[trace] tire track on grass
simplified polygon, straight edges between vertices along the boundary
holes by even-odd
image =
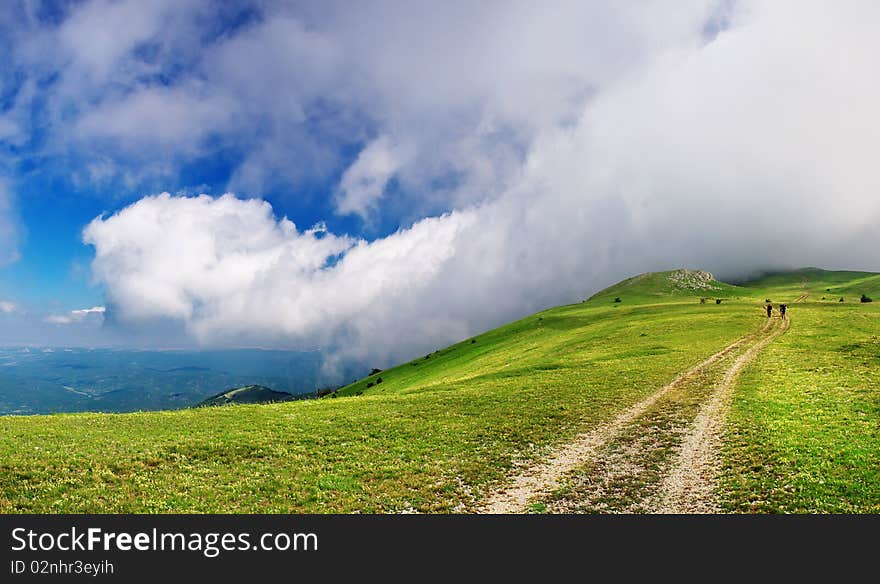
[[[510,480],[506,486],[490,494],[477,512],[495,514],[525,512],[530,501],[542,495],[546,495],[560,486],[560,481],[566,474],[590,461],[604,445],[618,436],[626,427],[652,407],[662,397],[705,369],[723,359],[746,343],[769,329],[772,324],[769,320],[762,329],[748,334],[679,375],[650,396],[629,407],[611,421],[589,432],[580,434],[572,441],[552,451],[546,459],[524,470]]]
[[[718,513],[720,509],[715,496],[718,478],[721,469],[720,448],[725,421],[737,377],[742,370],[770,343],[788,330],[790,319],[780,319],[780,326],[765,338],[757,342],[735,360],[713,392],[711,397],[698,413],[691,429],[685,437],[671,470],[666,477],[660,490],[660,503],[655,512],[670,514]],[[804,297],[795,300],[800,303]]]

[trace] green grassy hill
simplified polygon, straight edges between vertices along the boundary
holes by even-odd
[[[652,334],[648,327],[669,325],[671,334],[665,340],[678,340],[675,334],[689,334],[688,322],[692,318],[699,320],[719,318],[717,325],[733,327],[730,332],[737,334],[747,330],[749,319],[742,319],[744,305],[722,311],[709,306],[700,306],[698,301],[711,292],[711,298],[728,298],[736,294],[747,295],[750,291],[716,281],[706,272],[678,270],[645,274],[631,278],[598,293],[583,303],[552,308],[429,354],[397,367],[372,375],[340,389],[336,395],[343,396],[370,394],[408,393],[479,380],[503,380],[527,376],[543,377],[549,371],[560,371],[557,377],[572,374],[583,375],[583,364],[598,361],[608,362],[675,352],[679,347],[658,342],[656,331]],[[592,352],[582,351],[589,345]],[[646,330],[635,330],[644,324]]]
[[[711,273],[699,270],[681,270],[654,272],[637,275],[594,294],[589,300],[598,302],[626,297],[627,301],[640,303],[662,301],[669,298],[699,296],[705,298],[726,298],[735,296],[742,292],[738,287],[718,281]]]
[[[549,309],[368,377],[319,400],[131,414],[78,414],[0,418],[0,512],[444,512],[473,510],[518,467],[541,458],[549,449],[608,421],[686,369],[766,323],[764,299],[792,303],[793,328],[773,344],[745,371],[731,409],[722,486],[725,508],[735,511],[880,511],[880,423],[880,347],[876,338],[880,303],[860,304],[857,297],[864,293],[880,301],[880,274],[804,270],[731,286],[692,272],[660,272],[632,278],[577,304]],[[723,298],[721,305],[701,298]]]
[[[210,406],[216,406],[234,404],[261,404],[288,401],[297,399],[297,396],[286,392],[279,392],[263,386],[257,385],[250,385],[225,391],[204,400],[198,404],[199,407]]]

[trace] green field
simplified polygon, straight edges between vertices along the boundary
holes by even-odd
[[[809,302],[795,307],[796,319],[793,330],[768,347],[745,372],[739,384],[731,412],[729,438],[725,451],[727,463],[722,484],[726,510],[741,512],[846,513],[880,513],[880,312],[878,303],[863,304],[858,301],[862,292],[880,300],[880,279],[855,273],[809,274]],[[762,287],[792,290],[783,278],[769,278],[755,284]]]
[[[703,283],[689,274],[655,273],[626,281],[582,303],[549,309],[356,382],[323,399],[263,405],[239,405],[164,412],[0,417],[0,512],[248,512],[448,512],[473,510],[516,469],[542,458],[553,447],[614,418],[621,410],[648,396],[684,370],[766,323],[762,302],[806,300],[791,307],[792,329],[774,342],[742,373],[731,408],[720,487],[726,510],[752,512],[877,512],[880,498],[880,340],[880,302],[859,303],[861,293],[880,299],[880,275],[807,270],[771,277],[742,286]]]

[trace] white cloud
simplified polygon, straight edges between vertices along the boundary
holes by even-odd
[[[6,116],[0,116],[0,141],[16,141],[22,133],[17,123]]]
[[[148,6],[132,0],[114,2],[107,0],[94,0],[83,5],[73,12],[64,22],[59,31],[59,39],[63,48],[70,56],[71,61],[87,70],[89,74],[103,78],[109,74],[118,61],[139,44],[148,40],[158,33],[161,22],[162,11],[167,10],[167,2],[153,2]]]
[[[20,257],[18,246],[21,235],[22,228],[13,204],[13,194],[9,189],[6,181],[0,177],[0,267],[16,262]]]
[[[61,314],[55,314],[49,315],[44,318],[44,322],[52,324],[65,325],[84,322],[91,317],[102,317],[106,311],[105,307],[100,306],[90,308],[73,310],[67,313]]]
[[[380,136],[361,151],[357,159],[342,176],[336,203],[337,211],[343,214],[356,213],[366,218],[370,210],[376,207],[383,195],[389,180],[399,169],[404,161],[400,146],[392,143],[387,136]]]
[[[393,175],[410,198],[459,210],[414,222],[410,227],[373,243],[317,230],[299,231],[289,220],[276,218],[267,202],[225,198],[150,196],[110,217],[96,219],[85,231],[85,241],[95,246],[94,272],[121,323],[174,318],[204,343],[268,342],[286,346],[318,344],[335,348],[337,357],[369,359],[381,365],[422,352],[546,306],[581,299],[599,287],[636,272],[681,266],[702,267],[729,276],[764,267],[823,266],[880,269],[880,197],[873,152],[880,134],[880,81],[872,72],[880,41],[870,28],[874,3],[842,11],[823,3],[756,3],[738,3],[730,16],[732,26],[710,41],[703,37],[706,6],[653,22],[651,8],[630,20],[614,9],[577,2],[574,10],[598,11],[588,33],[575,34],[584,18],[551,17],[520,6],[474,36],[472,29],[492,20],[480,12],[458,29],[450,14],[432,15],[426,30],[394,25],[343,41],[327,32],[327,59],[339,72],[322,72],[310,90],[331,97],[358,95],[357,108],[370,106],[380,131],[345,175],[338,190],[340,210],[364,213],[383,206],[382,192]],[[257,91],[251,107],[271,111],[274,97]],[[339,54],[354,54],[361,70],[335,64]],[[345,31],[355,14],[324,16]],[[450,173],[457,178],[451,188],[425,188]]]
[[[636,10],[612,2],[556,1],[553,11],[531,2],[448,2],[430,4],[390,2],[342,5],[289,2],[258,3],[259,19],[217,35],[228,23],[215,20],[231,11],[206,0],[144,2],[93,0],[71,6],[61,24],[16,23],[14,60],[18,70],[32,72],[34,79],[55,79],[45,93],[46,115],[40,118],[40,129],[49,133],[46,152],[85,159],[76,168],[86,168],[107,157],[135,166],[139,172],[119,171],[139,182],[175,177],[173,172],[210,149],[235,144],[245,154],[229,185],[254,195],[265,187],[339,175],[345,158],[338,146],[364,144],[363,154],[346,175],[353,184],[340,189],[340,213],[361,213],[380,197],[375,194],[393,175],[401,184],[400,194],[415,213],[466,204],[496,196],[509,187],[534,136],[546,127],[572,120],[590,94],[637,67],[657,51],[693,44],[714,3],[710,0],[681,0],[673,12],[660,0],[643,1]],[[368,158],[383,155],[382,140],[396,147],[383,150],[391,166]]]
[[[18,312],[18,307],[16,303],[9,301],[0,301],[0,313],[7,314],[12,314]]]
[[[206,95],[197,87],[180,87],[175,89],[155,88],[142,89],[115,102],[105,103],[89,112],[78,120],[75,131],[80,139],[97,139],[110,140],[136,154],[139,148],[170,148],[178,155],[195,153],[199,149],[203,136],[212,131],[221,131],[228,121],[231,108],[222,98]]]
[[[326,233],[321,225],[301,232],[287,219],[276,220],[268,203],[232,197],[176,197],[165,194],[145,198],[112,216],[95,220],[84,230],[84,240],[97,249],[92,272],[107,288],[107,296],[114,309],[114,316],[121,322],[141,322],[164,316],[183,321],[194,336],[206,343],[239,343],[253,339],[308,345],[335,343],[343,335],[386,337],[380,329],[393,312],[405,310],[454,255],[457,237],[473,221],[470,213],[426,219],[411,228],[372,243]]]

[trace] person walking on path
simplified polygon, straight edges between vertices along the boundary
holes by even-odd
[[[772,316],[772,304],[767,304],[766,309],[768,319],[769,318]]]
[[[780,310],[780,314],[782,319],[785,319],[786,317],[787,305],[783,304],[781,304],[779,308]]]

